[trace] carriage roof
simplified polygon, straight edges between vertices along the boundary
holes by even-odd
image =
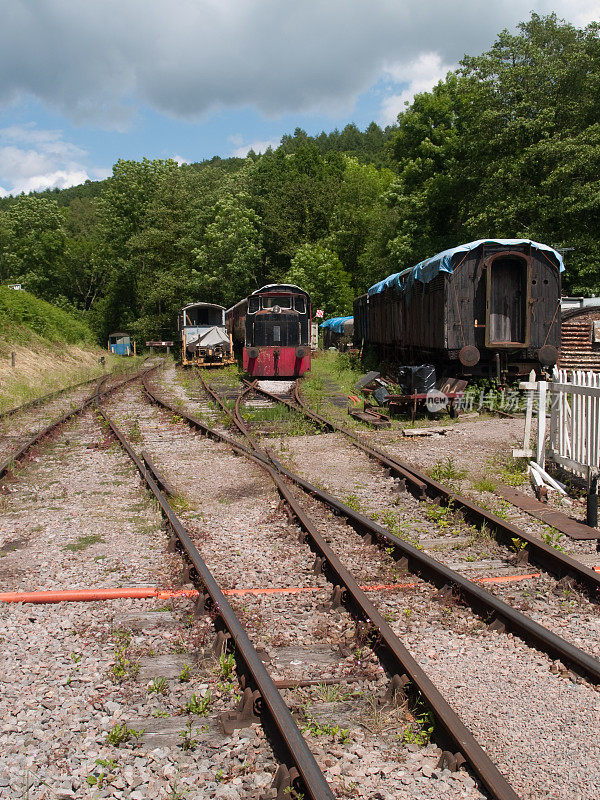
[[[525,244],[553,258],[560,272],[565,271],[562,256],[550,246],[525,239],[483,239],[460,245],[446,250],[420,262],[414,266],[391,275],[370,287],[367,292],[369,296],[377,294],[392,286],[401,291],[417,280],[422,283],[428,283],[441,272],[452,273],[462,260],[457,263],[455,256],[462,254],[466,255],[471,251],[482,245],[489,244],[496,244],[508,247],[513,247]]]

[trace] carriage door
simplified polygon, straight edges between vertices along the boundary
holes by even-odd
[[[523,255],[499,253],[487,259],[486,347],[495,347],[528,346],[530,323],[528,310],[529,304],[529,287],[530,259]]]

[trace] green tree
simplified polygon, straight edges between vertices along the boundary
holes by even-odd
[[[263,252],[260,241],[260,217],[248,206],[249,198],[246,193],[239,193],[235,196],[228,195],[219,199],[213,209],[213,221],[206,227],[202,244],[194,250],[195,260],[195,268],[193,272],[193,279],[196,290],[203,299],[228,306],[233,304],[259,286],[263,259]]]
[[[598,238],[593,232],[600,209],[598,187],[598,121],[600,114],[600,25],[594,22],[581,30],[551,15],[544,17],[535,14],[514,33],[503,30],[490,50],[480,56],[464,58],[459,69],[431,91],[417,96],[411,106],[398,117],[398,131],[392,136],[391,151],[398,165],[399,178],[389,192],[390,205],[398,212],[398,228],[388,247],[397,267],[409,265],[437,251],[465,240],[488,237],[524,237],[575,248],[565,278],[567,290],[600,290],[600,271],[597,253]]]
[[[363,292],[375,280],[372,260],[364,258],[365,251],[375,235],[382,233],[381,228],[388,211],[383,201],[386,193],[396,176],[388,169],[378,169],[371,164],[363,164],[355,157],[344,156],[345,168],[336,203],[332,211],[329,226],[331,231],[324,241],[338,256],[351,278],[353,287],[357,294]]]
[[[324,310],[326,316],[351,314],[354,294],[352,289],[350,276],[344,269],[341,262],[333,251],[319,244],[306,243],[300,247],[293,258],[290,269],[285,277],[286,282],[298,285],[310,294],[313,311],[319,308]]]
[[[20,281],[28,291],[47,299],[53,299],[64,293],[68,287],[68,282],[64,262],[66,239],[63,216],[55,200],[29,195],[22,195],[2,213],[3,218],[0,224],[0,270],[3,280]]]

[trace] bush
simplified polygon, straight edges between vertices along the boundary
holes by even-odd
[[[0,286],[0,328],[3,334],[8,340],[17,341],[21,338],[20,328],[28,328],[41,337],[51,341],[73,344],[94,342],[94,336],[86,324],[75,318],[69,313],[38,298],[28,292],[11,290],[5,286]]]

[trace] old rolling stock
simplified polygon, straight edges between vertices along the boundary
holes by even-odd
[[[299,377],[310,369],[311,353],[310,349],[311,319],[310,297],[307,292],[294,285],[284,284],[271,284],[257,290],[226,311],[227,325],[235,346],[241,350],[244,372],[253,377]]]
[[[354,303],[354,345],[374,352],[382,362],[411,365],[430,363],[436,366],[439,375],[465,375],[495,377],[501,380],[554,366],[559,356],[561,323],[560,302],[561,273],[564,268],[560,254],[549,246],[528,240],[489,239],[476,241],[447,250],[408,269],[390,276],[372,287]]]
[[[116,355],[127,356],[136,355],[136,346],[134,341],[132,344],[130,334],[125,332],[114,332],[109,334],[107,350]]]
[[[179,312],[178,325],[181,337],[181,360],[183,366],[216,367],[227,365],[235,362],[232,339],[226,328],[225,319],[225,310],[223,306],[207,303],[193,303],[186,306]]]
[[[344,317],[334,317],[327,320],[320,325],[323,335],[323,347],[327,349],[332,347],[344,352],[352,345],[353,337],[353,316],[346,316]]]

